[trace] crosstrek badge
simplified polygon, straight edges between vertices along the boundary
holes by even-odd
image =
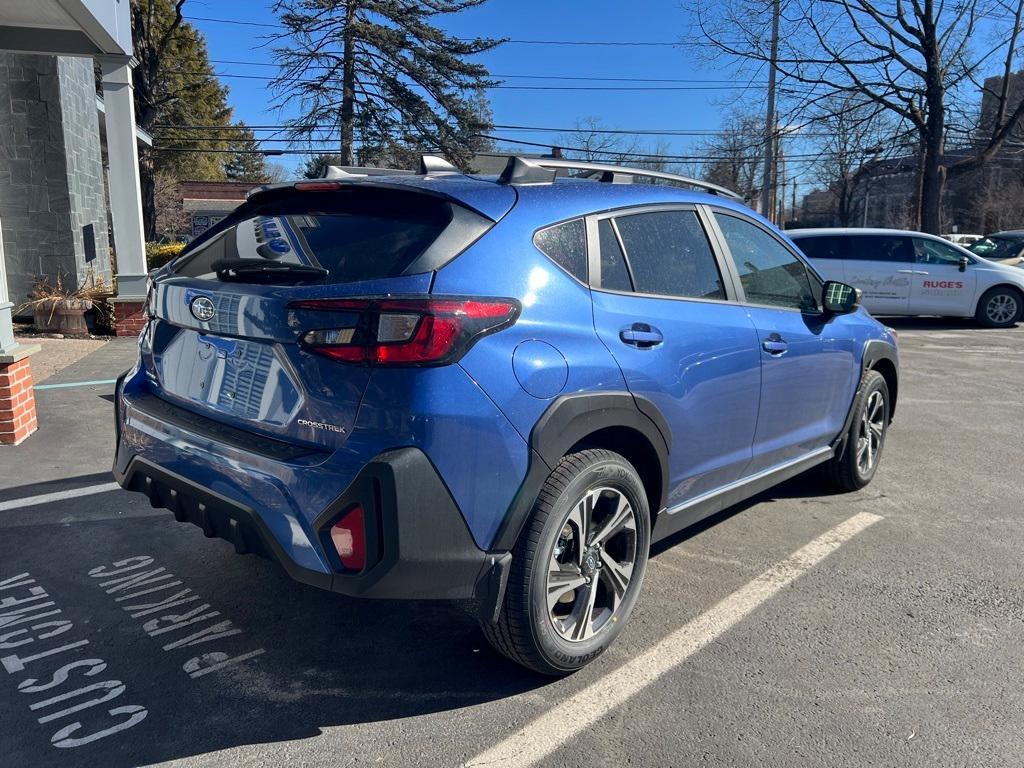
[[[344,427],[326,423],[313,421],[305,419],[298,419],[296,423],[301,426],[319,430],[331,431],[344,434],[346,431]]]

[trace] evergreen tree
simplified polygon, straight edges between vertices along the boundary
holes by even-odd
[[[486,0],[276,0],[274,7],[287,31],[278,36],[274,54],[281,71],[271,87],[278,96],[277,107],[297,106],[302,115],[292,123],[293,139],[323,139],[325,130],[338,137],[341,165],[353,165],[358,143],[361,163],[368,158],[407,157],[423,151],[439,152],[458,165],[467,166],[480,141],[478,136],[490,129],[490,114],[482,91],[494,83],[484,66],[467,60],[470,56],[493,49],[502,41],[488,38],[460,39],[449,35],[432,23],[439,17],[481,5]]]
[[[297,172],[302,178],[311,179],[323,178],[328,166],[338,166],[343,165],[342,159],[340,155],[332,154],[316,154],[306,160]]]
[[[154,136],[156,146],[166,151],[140,147],[140,175],[145,236],[151,240],[156,234],[155,178],[159,173],[176,179],[221,180],[225,178],[225,154],[203,150],[231,149],[231,133],[218,128],[230,126],[231,110],[227,103],[227,89],[219,83],[211,67],[204,38],[198,30],[183,20],[182,10],[186,0],[131,0],[131,17],[135,57],[140,63],[132,70],[137,124]],[[215,126],[215,129],[198,129],[191,126]]]
[[[228,159],[224,166],[224,172],[227,180],[250,182],[256,184],[263,184],[269,182],[270,176],[264,156],[260,152],[260,147],[253,133],[244,123],[237,123],[237,130],[231,131],[231,148],[236,154],[227,155]]]

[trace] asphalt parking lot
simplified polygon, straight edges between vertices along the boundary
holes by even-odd
[[[611,652],[569,680],[541,679],[505,661],[487,646],[467,605],[355,601],[293,583],[273,563],[246,556],[151,507],[142,497],[108,489],[113,434],[109,384],[40,390],[41,432],[22,446],[0,454],[0,766],[267,765],[338,766],[386,765],[731,766],[1004,766],[1024,764],[1024,522],[1021,450],[1024,433],[1024,328],[988,331],[963,322],[924,319],[898,322],[903,366],[899,403],[879,474],[868,488],[852,495],[825,495],[812,477],[799,477],[658,547],[631,623]],[[43,384],[111,380],[131,358],[131,344],[113,342]],[[52,637],[25,644],[16,631],[48,612]],[[181,600],[177,623],[161,623],[161,600]],[[90,735],[120,727],[93,742]]]

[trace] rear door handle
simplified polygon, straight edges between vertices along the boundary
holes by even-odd
[[[763,349],[770,354],[775,355],[781,355],[787,351],[788,347],[788,343],[777,333],[771,333],[762,343]]]
[[[651,348],[661,344],[664,340],[663,334],[656,328],[645,323],[634,323],[630,326],[621,330],[619,335],[622,342],[629,345],[644,349]]]

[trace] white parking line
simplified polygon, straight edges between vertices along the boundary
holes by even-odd
[[[468,760],[467,766],[497,765],[524,768],[535,764],[552,754],[556,749],[593,725],[602,717],[715,640],[765,602],[812,568],[858,533],[882,519],[873,513],[859,513],[818,537],[658,643],[641,655],[598,680],[527,725],[495,746]]]
[[[98,485],[45,494],[0,502],[0,512],[17,509],[21,509],[26,507],[102,493],[119,489],[120,487],[115,481]]]

